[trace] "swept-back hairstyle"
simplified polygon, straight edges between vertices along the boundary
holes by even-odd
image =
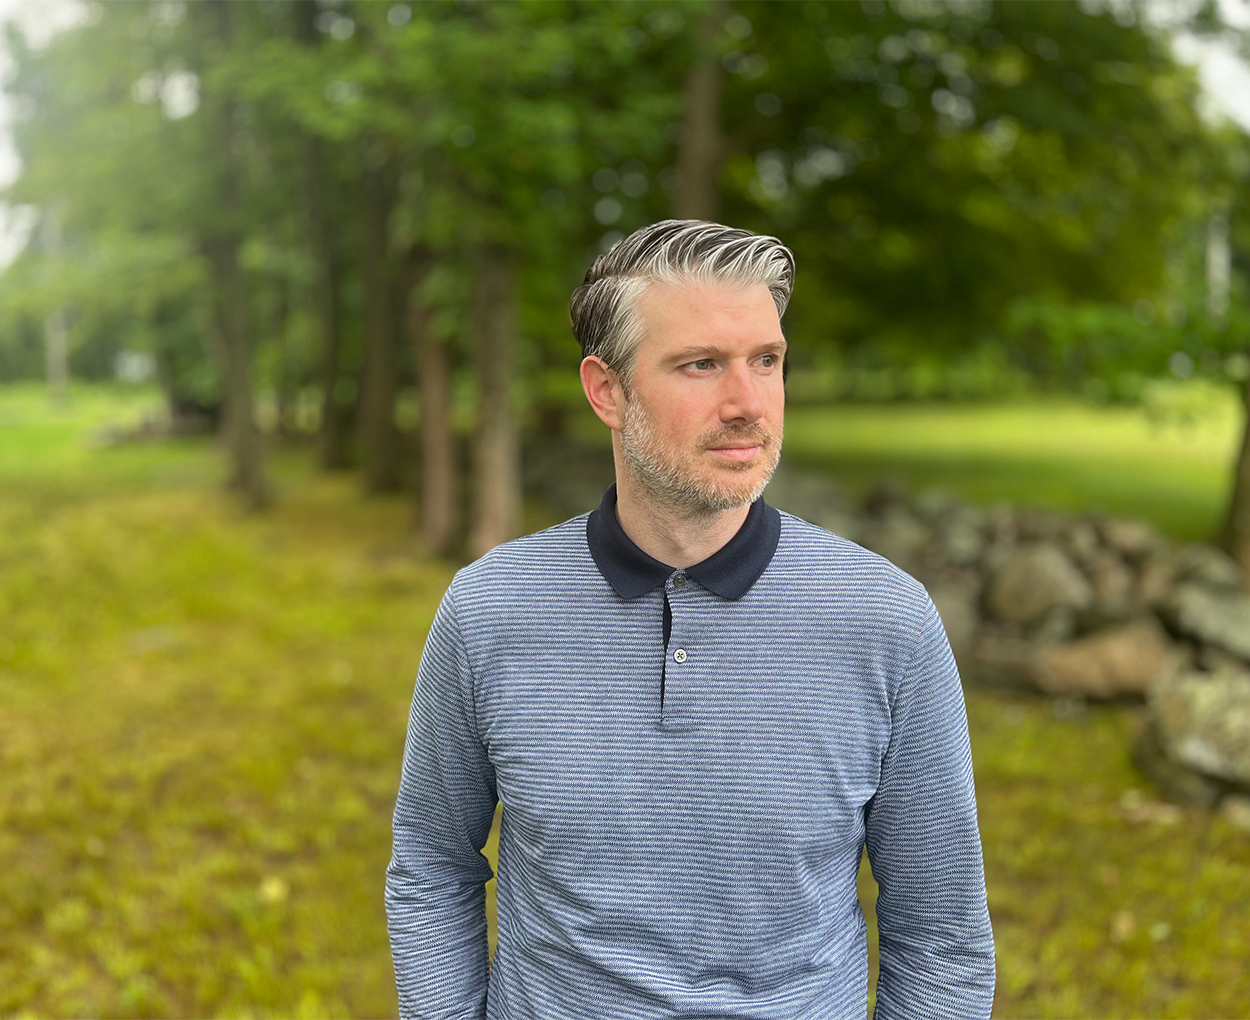
[[[598,356],[616,372],[627,397],[638,344],[642,340],[643,325],[635,305],[640,294],[650,284],[718,283],[733,286],[768,285],[779,316],[784,315],[793,287],[795,265],[792,252],[776,238],[701,220],[666,220],[641,228],[623,239],[593,262],[582,284],[574,291],[571,301],[572,330],[585,356]]]

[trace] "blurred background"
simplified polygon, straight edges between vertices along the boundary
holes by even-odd
[[[412,682],[432,613],[456,568],[500,542],[592,509],[613,477],[608,436],[581,395],[567,302],[594,257],[634,228],[668,216],[714,219],[778,236],[795,251],[785,455],[768,500],[883,553],[927,583],[964,674],[999,972],[996,1017],[1250,1017],[1250,453],[1245,444],[1249,364],[1250,12],[1243,3],[937,1],[367,2],[360,0],[7,0],[0,147],[0,1016],[385,1016],[397,1011],[381,894]],[[871,920],[874,885],[865,865],[860,895]]]

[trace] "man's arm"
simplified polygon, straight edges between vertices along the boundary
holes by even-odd
[[[879,890],[877,914],[880,937],[880,973],[877,991],[875,1020],[914,1020],[919,1017],[964,1020],[990,1016],[995,980],[993,940],[987,908],[965,707],[958,672],[937,612],[929,601],[915,645],[892,705],[890,742],[883,760],[879,788],[866,809],[866,845]]]
[[[402,773],[393,824],[393,855],[387,870],[385,899],[401,1017],[405,1020],[475,1020],[484,1016],[488,968],[484,886],[493,873],[481,851],[489,834],[496,798],[494,772],[477,732],[471,672],[449,589],[436,614],[420,662],[410,716]]]

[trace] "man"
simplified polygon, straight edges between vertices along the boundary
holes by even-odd
[[[403,1017],[586,1020],[683,1017],[864,1018],[867,998],[866,926],[856,896],[856,874],[864,845],[880,887],[878,1019],[988,1017],[993,994],[994,966],[961,685],[942,626],[922,586],[878,556],[762,502],[782,447],[784,340],[780,323],[793,284],[793,256],[776,239],[699,221],[667,221],[639,230],[596,260],[571,302],[573,329],[584,350],[581,381],[594,412],[611,429],[617,480],[597,510],[495,549],[457,574],[438,610],[418,669],[385,895]],[[488,976],[484,891],[491,869],[482,855],[497,799],[503,803],[498,869],[498,947]]]

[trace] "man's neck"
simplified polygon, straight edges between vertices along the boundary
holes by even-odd
[[[677,568],[684,568],[702,562],[727,544],[742,526],[749,512],[749,505],[694,518],[685,517],[655,503],[644,488],[627,472],[617,471],[617,518],[625,534],[642,550],[657,560]]]

